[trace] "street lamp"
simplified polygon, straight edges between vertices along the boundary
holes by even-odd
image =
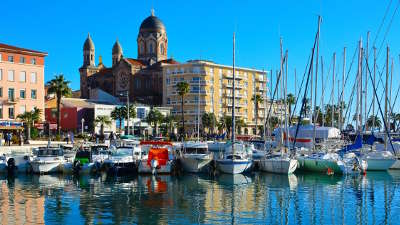
[[[127,132],[129,136],[130,133],[129,121],[130,119],[129,104],[129,91],[127,90],[126,92],[121,93],[120,96],[124,96],[126,97],[127,101]],[[124,95],[123,93],[124,93],[126,94]]]
[[[81,120],[81,133],[83,137],[84,129],[84,124],[85,120],[83,117]]]

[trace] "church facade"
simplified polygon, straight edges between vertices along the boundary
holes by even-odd
[[[138,58],[129,58],[124,56],[122,47],[118,40],[115,43],[112,48],[112,67],[106,67],[103,63],[100,56],[99,62],[96,66],[95,59],[95,46],[90,33],[84,43],[83,50],[83,64],[79,70],[80,74],[80,82],[81,98],[90,98],[91,89],[99,88],[114,96],[119,97],[123,100],[128,93],[130,101],[140,102],[152,105],[162,105],[163,83],[163,65],[180,64],[172,59],[168,59],[167,55],[168,49],[168,40],[165,26],[159,18],[155,16],[153,10],[151,15],[144,20],[140,27],[137,39]]]

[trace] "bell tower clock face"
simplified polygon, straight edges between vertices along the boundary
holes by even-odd
[[[123,72],[119,74],[119,85],[120,89],[125,90],[127,89],[129,81],[129,75],[127,73]]]

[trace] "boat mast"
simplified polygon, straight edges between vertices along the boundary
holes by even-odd
[[[321,96],[322,94],[321,101],[321,105],[320,103],[321,107],[322,121],[322,125],[324,128],[325,123],[325,119],[324,106],[324,74],[323,59],[321,55]]]
[[[345,72],[346,64],[346,47],[344,47],[343,52],[343,64],[342,81],[342,88],[339,102],[340,106],[339,123],[339,128],[342,132],[343,128],[343,122],[342,122],[344,102],[344,90],[345,76],[346,70]]]
[[[360,69],[361,59],[362,61],[361,54],[362,48],[361,39],[359,42],[359,53],[358,62],[357,77],[356,82],[357,80],[357,86],[356,109],[356,130],[359,131],[361,130],[359,124],[359,112],[360,88]]]
[[[235,32],[233,32],[233,92],[232,109],[232,133],[231,137],[232,143],[232,152],[233,156],[235,154],[234,150],[235,132]],[[234,158],[235,157],[232,157],[232,161]]]
[[[284,92],[285,110],[285,129],[286,135],[285,142],[285,146],[288,147],[289,141],[288,143],[289,136],[288,123],[287,106],[288,108],[287,99],[287,82],[288,64],[288,52],[286,49],[286,53],[285,55],[286,59],[285,63],[286,63],[285,75],[284,86]]]
[[[392,82],[393,74],[394,60],[392,56],[391,70],[390,75],[390,81],[389,96],[389,100],[388,98],[389,103],[387,104],[389,104],[389,108],[388,119],[389,132],[391,132],[391,127],[390,123],[392,118],[393,109],[392,111],[394,105],[392,105]]]
[[[376,87],[375,84],[376,86],[376,48],[375,46],[373,47],[374,53],[374,59],[373,76],[373,86]],[[373,118],[372,125],[373,123],[372,127],[374,127],[371,129],[375,129],[375,95],[374,93],[373,97],[372,112]]]
[[[365,74],[365,78],[364,95],[364,112],[365,128],[366,132],[368,128],[368,122],[367,124],[368,119],[367,105],[367,100],[368,82],[368,69],[366,69]],[[366,56],[366,60],[368,63],[369,65],[369,41],[370,33],[368,30],[367,35],[367,40],[365,56]]]
[[[281,61],[280,66],[280,74],[278,82],[279,82],[280,86],[280,95],[281,104],[282,102],[282,98],[283,96],[282,91],[282,86],[283,64],[283,60],[282,37],[280,39],[280,57]],[[280,150],[283,144],[283,131],[282,133],[283,123],[282,112],[280,109]],[[282,109],[282,104],[280,108]],[[286,102],[283,103],[286,105]]]
[[[385,123],[388,124],[387,107],[388,90],[388,86],[389,68],[389,46],[387,46],[386,63],[386,76],[385,93],[385,102],[384,117]],[[384,137],[384,149],[386,150],[387,148],[387,131]]]
[[[316,115],[318,115],[318,113],[316,113],[316,109],[317,93],[318,74],[318,70],[319,54],[319,46],[320,30],[321,16],[318,16],[318,24],[317,43],[316,61],[315,70],[315,82],[314,105],[312,117],[313,117],[311,121],[313,124],[313,147],[315,152],[315,146],[316,128]],[[313,81],[311,78],[311,94],[312,92],[312,87]],[[312,95],[310,101],[313,102]]]
[[[199,75],[199,80],[198,84],[199,88],[198,95],[198,107],[197,112],[198,110],[197,115],[197,142],[201,141],[200,140],[199,133],[200,128],[199,130],[200,124],[200,101],[201,97],[200,93],[201,89],[201,75]]]
[[[334,53],[333,56],[333,74],[332,83],[331,100],[331,127],[334,127],[334,109],[335,111],[334,103],[334,99],[335,83],[335,75],[336,59],[336,53]]]

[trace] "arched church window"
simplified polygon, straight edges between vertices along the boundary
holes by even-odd
[[[149,53],[153,54],[151,53],[155,52],[153,50],[153,43],[150,43],[149,46]]]
[[[144,45],[142,41],[140,44],[140,53],[143,54],[144,52]]]
[[[164,55],[165,53],[164,54],[165,50],[164,45],[165,44],[161,43],[160,48],[161,54]]]

